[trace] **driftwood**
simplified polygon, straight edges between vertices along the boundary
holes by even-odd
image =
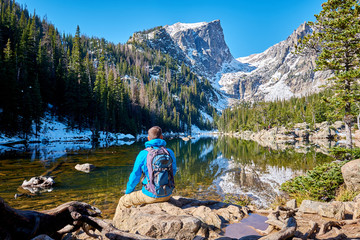
[[[32,196],[40,194],[40,193],[49,192],[53,190],[52,186],[55,184],[54,177],[49,175],[53,174],[52,173],[52,172],[58,170],[64,162],[65,161],[58,161],[53,167],[37,177],[32,177],[28,182],[26,179],[18,189],[20,193],[16,193],[15,195],[15,199],[24,195],[28,195]]]
[[[297,225],[296,221],[294,217],[289,217],[286,224],[280,231],[269,235],[261,238],[258,240],[278,240],[287,239],[294,236],[297,226]]]
[[[310,223],[310,229],[305,233],[303,238],[301,239],[306,239],[310,238],[313,233],[318,230],[318,224],[316,222],[312,221],[308,222]]]
[[[262,213],[269,212],[268,218],[265,222],[269,224],[269,227],[264,231],[253,228],[256,232],[263,236],[258,240],[281,240],[293,237],[294,240],[301,240],[323,238],[329,240],[333,240],[348,239],[346,235],[348,234],[346,228],[343,229],[344,226],[349,225],[356,225],[355,228],[360,224],[360,219],[349,220],[333,221],[328,221],[324,223],[320,224],[310,220],[309,223],[309,230],[301,236],[294,237],[297,227],[295,216],[296,210],[289,208],[279,207],[275,210],[266,210]],[[272,232],[275,230],[281,230],[277,232]]]
[[[293,216],[295,215],[295,211],[293,209],[283,208],[278,208],[274,211],[271,211],[269,215],[268,216],[268,220],[264,222],[269,224],[268,228],[264,231],[259,230],[254,228],[255,231],[264,236],[265,237],[259,238],[262,240],[280,240],[289,238],[294,236],[295,233],[297,228],[297,224],[295,219]],[[285,214],[285,219],[281,218],[281,213]],[[281,230],[279,231],[274,233],[270,233],[276,229]]]
[[[52,185],[55,183],[52,177],[44,176],[40,176],[38,177],[34,177],[29,180],[30,181],[24,180],[24,181],[21,186],[24,189],[28,191],[33,194],[35,194],[47,191],[52,191]]]
[[[329,221],[321,225],[318,235],[323,235],[332,230],[334,230],[335,231],[337,235],[341,235],[340,231],[341,227],[347,225],[360,224],[360,219],[355,219],[357,220],[349,220],[333,221]]]
[[[74,201],[63,204],[53,209],[41,212],[28,210],[19,210],[12,208],[6,204],[2,198],[0,198],[0,239],[30,239],[41,234],[45,234],[56,239],[60,239],[65,232],[57,232],[66,227],[69,232],[77,230],[82,227],[84,223],[83,219],[87,216],[98,216],[102,213],[100,210],[88,204]]]
[[[139,235],[123,232],[116,228],[111,224],[101,219],[95,217],[100,216],[101,212],[98,208],[92,206],[86,203],[74,201],[63,204],[53,209],[43,211],[19,210],[12,208],[6,204],[2,198],[0,198],[0,239],[9,240],[15,240],[20,239],[24,240],[31,239],[39,235],[47,235],[54,239],[61,239],[65,234],[76,231],[82,228],[87,235],[95,238],[116,240],[121,239],[153,239],[148,237],[144,237]],[[95,234],[95,230],[98,230],[100,234]]]

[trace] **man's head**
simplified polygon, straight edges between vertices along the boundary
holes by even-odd
[[[157,126],[155,126],[151,127],[148,131],[148,140],[157,139],[163,139],[162,133],[162,129],[161,128]]]

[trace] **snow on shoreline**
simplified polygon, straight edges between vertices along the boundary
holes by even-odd
[[[33,143],[62,142],[66,142],[91,141],[92,137],[92,132],[88,129],[81,130],[77,129],[71,129],[64,124],[59,121],[53,116],[47,113],[41,123],[40,130],[37,135],[33,134],[27,137],[28,138],[17,136],[13,137],[9,137],[2,133],[0,133],[0,145],[8,144],[7,145],[18,142],[25,141],[29,143]],[[131,139],[135,139],[134,135],[129,134],[117,133],[111,133],[99,131],[99,142],[105,141],[122,140]],[[35,125],[33,125],[33,132],[35,132]]]
[[[88,129],[81,130],[77,129],[71,129],[51,115],[52,114],[47,113],[41,123],[40,130],[37,135],[33,134],[27,137],[27,138],[19,136],[10,137],[0,132],[0,154],[13,151],[25,152],[25,151],[30,153],[32,159],[48,160],[52,161],[65,155],[69,152],[93,148],[94,146],[99,147],[104,147],[126,145],[131,145],[137,140],[147,137],[147,133],[137,135],[136,140],[133,135],[120,133],[99,132],[98,142],[94,144],[92,141],[92,132]],[[192,128],[192,141],[196,141],[205,136],[214,136],[217,132],[216,130],[210,131],[206,131],[200,130],[197,126],[193,125]],[[184,133],[171,133],[164,133],[164,137],[183,136],[188,136]],[[33,126],[33,132],[35,132],[35,126]]]
[[[27,137],[28,138],[17,136],[13,137],[9,137],[2,133],[0,133],[0,154],[13,151],[30,152],[31,156],[31,159],[49,160],[51,161],[66,155],[67,152],[93,148],[94,146],[99,147],[103,147],[125,145],[129,145],[134,143],[135,137],[130,134],[117,133],[99,132],[98,142],[94,144],[91,140],[92,138],[92,132],[87,129],[81,131],[77,129],[71,129],[59,121],[53,116],[47,113],[42,121],[40,130],[37,135],[33,134]],[[33,126],[33,132],[35,132],[35,126]]]

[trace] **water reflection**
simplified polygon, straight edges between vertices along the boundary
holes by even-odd
[[[0,160],[0,194],[11,206],[23,209],[47,209],[72,200],[84,201],[95,205],[104,211],[104,216],[111,216],[114,212],[118,199],[123,193],[135,159],[140,150],[144,149],[144,142],[136,142],[130,145],[103,147],[87,147],[81,150],[66,150],[62,157],[56,158],[54,152],[63,151],[61,147],[59,151],[41,146],[28,147],[26,151],[17,156]],[[176,184],[175,194],[202,199],[222,200],[225,193],[250,195],[258,204],[268,204],[276,195],[280,184],[294,176],[312,168],[316,165],[331,160],[328,156],[317,152],[316,148],[310,147],[305,150],[293,148],[282,150],[273,150],[268,147],[263,147],[253,141],[245,141],[228,137],[200,137],[186,142],[180,139],[168,140],[168,147],[174,150],[177,160],[178,172],[175,178]],[[24,180],[50,171],[56,183],[52,192],[35,195],[27,195],[14,200],[14,194],[19,192],[19,187]],[[88,174],[74,170],[75,164],[91,163],[96,166],[96,170]]]

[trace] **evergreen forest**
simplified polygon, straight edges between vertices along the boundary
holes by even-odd
[[[279,100],[271,102],[260,101],[258,102],[243,102],[232,107],[224,110],[222,114],[217,121],[217,126],[219,130],[226,132],[233,132],[250,130],[251,131],[258,131],[278,126],[284,126],[290,128],[295,124],[306,122],[312,127],[313,127],[315,123],[320,123],[326,121],[333,122],[338,120],[342,120],[341,116],[337,115],[334,109],[335,107],[329,104],[327,100],[329,97],[333,95],[333,90],[328,89],[321,92],[299,98],[293,97],[288,100]],[[353,106],[354,112],[357,111],[356,106]]]
[[[186,66],[167,55],[132,41],[125,44],[115,44],[99,38],[82,35],[78,26],[74,36],[70,34],[61,34],[54,25],[32,13],[12,0],[0,0],[0,130],[9,135],[19,134],[26,136],[40,130],[41,120],[48,111],[73,128],[88,129],[94,131],[123,132],[136,134],[144,131],[153,125],[161,125],[164,131],[191,131],[191,125],[195,124],[202,129],[210,129],[214,127],[205,114],[216,117],[216,110],[210,104],[210,98],[217,100],[215,91],[207,79],[198,77]]]

